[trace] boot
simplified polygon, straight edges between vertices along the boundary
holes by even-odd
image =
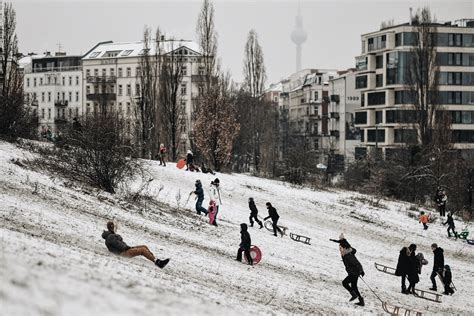
[[[432,288],[428,288],[433,291],[437,291],[437,288],[435,287],[430,287]]]
[[[350,292],[351,296],[351,297],[349,301],[353,301],[354,300],[358,297],[357,294],[353,291]]]
[[[162,269],[167,265],[170,260],[170,259],[161,260],[157,259],[155,263],[155,265],[156,265],[160,268]]]
[[[253,227],[253,224],[255,223],[251,222],[250,225],[250,227]]]
[[[359,300],[359,302],[355,304],[361,306],[365,306],[365,304],[364,300],[360,295]]]
[[[264,228],[263,227],[263,225],[260,221],[259,226],[260,224],[260,229]]]

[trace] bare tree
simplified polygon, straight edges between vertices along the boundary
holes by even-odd
[[[202,56],[202,66],[204,71],[201,75],[202,79],[201,79],[204,83],[204,89],[199,92],[204,94],[210,89],[214,79],[217,75],[218,67],[216,59],[218,43],[217,39],[218,35],[214,23],[214,8],[213,3],[209,0],[204,0],[201,9],[196,27],[196,31],[198,39],[198,43],[200,47]]]
[[[258,41],[257,34],[253,29],[249,31],[247,41],[245,46],[244,59],[244,85],[246,90],[250,93],[252,97],[260,97],[263,92],[264,88],[264,84],[266,79],[266,73],[264,63],[263,51]]]
[[[201,153],[205,156],[206,160],[213,164],[215,170],[218,171],[230,161],[234,140],[239,132],[240,126],[237,122],[233,98],[231,94],[229,83],[230,83],[230,75],[221,74],[217,80],[217,84],[212,86],[207,93],[200,98],[194,127],[195,131],[195,141]]]
[[[406,82],[406,88],[414,105],[416,116],[416,124],[418,128],[421,146],[428,146],[432,141],[432,135],[435,123],[435,117],[436,113],[440,108],[438,97],[439,73],[435,43],[436,29],[433,25],[434,20],[431,16],[429,8],[423,8],[417,12],[413,20],[416,30],[414,34],[414,46],[410,52],[410,64],[407,69]]]

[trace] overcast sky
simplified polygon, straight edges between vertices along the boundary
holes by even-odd
[[[111,40],[115,42],[141,40],[145,24],[155,29],[158,26],[168,34],[181,39],[195,39],[195,28],[201,1],[193,0],[168,1],[152,0],[145,1],[77,0],[50,1],[38,0],[13,0],[17,15],[17,32],[22,53],[32,52],[57,51],[59,42],[62,50],[70,54],[84,53],[100,41]],[[474,0],[418,1],[375,0],[373,1],[341,0],[313,1],[300,1],[304,27],[309,37],[303,46],[303,68],[343,69],[354,66],[354,57],[360,53],[360,35],[366,33],[378,30],[382,21],[394,19],[396,24],[408,22],[409,7],[417,8],[428,4],[439,21],[448,21],[457,19],[474,17]],[[243,51],[248,31],[253,28],[257,31],[263,49],[268,78],[267,83],[275,82],[295,71],[295,47],[290,38],[290,33],[294,27],[298,4],[298,0],[272,1],[241,1],[215,0],[216,27],[219,35],[219,46],[218,53],[224,67],[230,70],[235,81],[242,80]]]

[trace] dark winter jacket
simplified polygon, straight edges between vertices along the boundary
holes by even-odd
[[[353,250],[347,253],[342,256],[343,262],[345,266],[347,273],[350,275],[358,276],[364,273],[362,266],[355,256],[356,250],[352,249]]]
[[[407,247],[403,247],[400,252],[399,254],[398,261],[395,273],[395,275],[399,276],[403,276],[408,274],[408,271],[410,266],[410,262],[408,254],[408,251]]]
[[[341,247],[346,249],[351,248],[351,246],[348,242],[347,239],[344,238],[339,240],[334,239],[330,239],[330,241],[336,242],[340,244]]]
[[[105,239],[105,244],[109,251],[115,254],[119,254],[131,248],[124,242],[123,241],[121,236],[110,231],[104,231],[102,234],[102,238]]]
[[[239,246],[241,248],[245,250],[249,250],[251,246],[251,239],[250,235],[247,230],[247,224],[243,223],[241,225],[241,242]]]
[[[186,163],[189,164],[193,164],[194,160],[193,154],[189,153],[188,153],[186,157]]]
[[[442,224],[444,225],[448,224],[450,228],[451,227],[455,228],[455,226],[453,218],[451,214],[448,214],[447,217],[447,221],[444,223]]]
[[[433,252],[434,254],[434,258],[433,271],[437,271],[444,268],[444,251],[441,247],[437,247]]]
[[[251,211],[251,215],[255,215],[255,217],[258,213],[258,210],[254,201],[253,200],[249,202],[249,208]]]
[[[445,270],[443,278],[443,283],[447,285],[450,285],[452,281],[452,275],[451,271],[447,269],[448,270]]]
[[[279,218],[279,216],[276,210],[273,206],[271,206],[268,208],[268,212],[269,216],[265,217],[264,220],[268,220],[266,219],[271,218],[274,222],[278,220]]]
[[[199,200],[203,200],[204,198],[204,191],[202,187],[202,185],[203,184],[199,183],[197,184],[196,185],[196,190],[193,192],[197,195],[198,199]]]
[[[420,262],[418,258],[416,257],[414,252],[412,252],[408,258],[408,263],[407,276],[410,283],[417,283],[419,282],[419,278],[418,274],[420,274]]]

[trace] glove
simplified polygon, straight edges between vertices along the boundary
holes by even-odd
[[[361,277],[364,277],[365,275],[364,271],[363,271],[360,273]]]

